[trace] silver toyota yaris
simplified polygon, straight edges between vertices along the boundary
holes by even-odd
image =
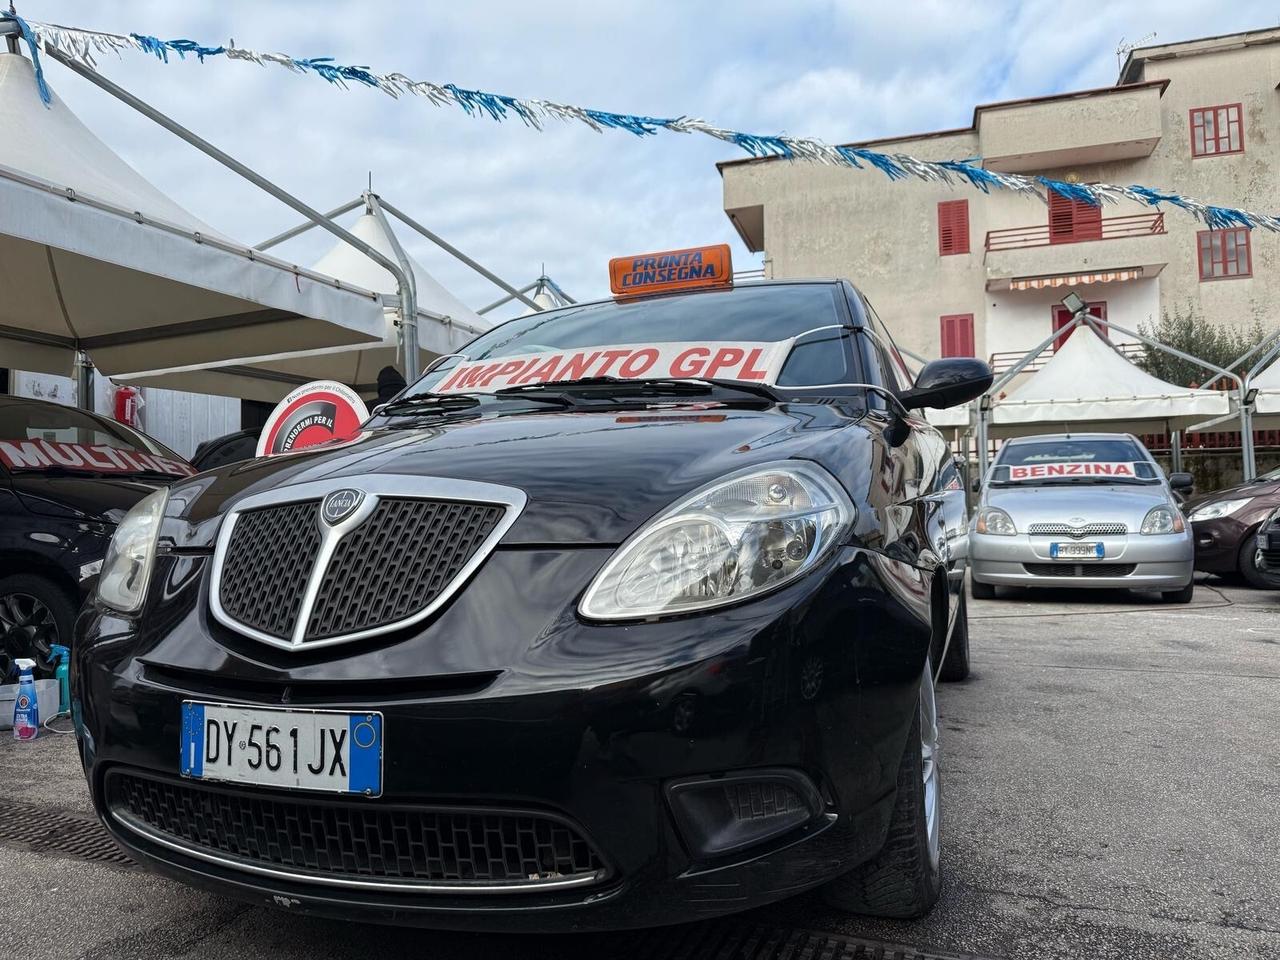
[[[1171,485],[1144,445],[1130,434],[1093,433],[1044,435],[1009,440],[1002,446],[985,480],[971,527],[971,592],[975,599],[992,598],[996,586],[1109,588],[1159,590],[1168,602],[1185,603],[1193,599],[1193,535],[1177,504],[1173,491],[1190,489],[1190,475],[1174,473]]]

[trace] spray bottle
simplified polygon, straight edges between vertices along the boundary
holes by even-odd
[[[70,712],[70,699],[69,664],[70,651],[68,647],[57,644],[51,644],[51,651],[57,662],[55,674],[59,689],[59,715],[64,715]]]
[[[18,693],[14,703],[13,728],[14,738],[19,741],[34,740],[39,733],[39,715],[38,704],[33,673],[35,662],[29,659],[16,659],[15,664],[20,672]]]

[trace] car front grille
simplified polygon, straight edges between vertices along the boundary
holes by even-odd
[[[1065,536],[1075,539],[1092,536],[1123,535],[1127,533],[1127,527],[1124,523],[1106,522],[1102,523],[1090,523],[1079,526],[1074,526],[1064,523],[1032,523],[1027,527],[1029,535],[1042,535]]]
[[[1074,563],[1063,563],[1029,563],[1023,564],[1025,571],[1033,576],[1056,577],[1123,577],[1133,574],[1136,564]]]
[[[107,802],[116,821],[130,830],[203,859],[257,872],[283,874],[323,883],[357,886],[382,885],[459,892],[518,890],[543,885],[589,885],[605,879],[607,871],[601,858],[572,822],[543,812],[386,805],[378,801],[357,801],[229,790],[196,782],[161,779],[117,769],[107,772]]]
[[[380,497],[370,516],[336,542],[309,610],[303,610],[304,597],[315,570],[324,537],[318,499],[248,509],[237,513],[220,567],[217,596],[223,611],[234,623],[288,644],[294,640],[301,616],[307,618],[299,644],[326,640],[391,626],[422,611],[446,591],[506,515],[503,505],[408,497]]]

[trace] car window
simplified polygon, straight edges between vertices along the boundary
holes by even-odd
[[[185,461],[162,444],[127,426],[76,408],[38,402],[11,402],[0,404],[0,463],[15,471],[48,469],[53,467],[121,473],[164,472],[183,477],[191,472]]]
[[[963,484],[962,477],[955,461],[951,459],[942,469],[939,473],[936,485],[938,491],[945,492],[963,490]]]
[[[523,370],[515,382],[572,380],[597,375],[656,377],[706,377],[733,378],[736,367],[704,360],[669,362],[669,357],[644,365],[639,373],[627,371],[628,359],[606,364],[607,354],[629,352],[608,347],[640,347],[636,354],[661,345],[695,349],[678,353],[682,357],[706,344],[714,355],[717,343],[732,351],[732,344],[777,345],[776,383],[786,370],[786,385],[795,387],[843,382],[847,379],[847,343],[826,328],[847,325],[848,313],[840,285],[799,283],[737,288],[640,299],[621,299],[573,306],[517,318],[483,334],[414,384],[405,396],[454,388],[450,374],[461,367],[506,358],[544,355],[559,364],[526,378]],[[497,373],[489,377],[474,377],[467,386],[479,393],[510,385]],[[827,337],[801,339],[798,357],[788,359],[792,338],[827,332]]]
[[[1086,439],[1055,438],[1055,439],[1007,443],[1002,446],[996,460],[997,465],[1018,465],[1042,463],[1111,462],[1125,462],[1146,461],[1148,457],[1143,449],[1135,442],[1126,438]]]
[[[879,317],[871,303],[863,296],[862,301],[869,325],[881,346],[886,362],[885,369],[891,371],[896,385],[895,390],[907,389],[914,385],[915,379],[908,366],[891,333]]]

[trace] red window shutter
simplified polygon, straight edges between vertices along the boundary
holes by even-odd
[[[1049,221],[1050,243],[1065,243],[1101,239],[1102,235],[1102,214],[1101,207],[1079,201],[1071,200],[1051,191],[1049,191]]]
[[[939,254],[943,256],[970,253],[969,233],[968,200],[956,200],[939,202],[937,207],[938,221]]]
[[[974,333],[974,318],[971,313],[961,315],[945,315],[940,318],[941,357],[975,356]]]

